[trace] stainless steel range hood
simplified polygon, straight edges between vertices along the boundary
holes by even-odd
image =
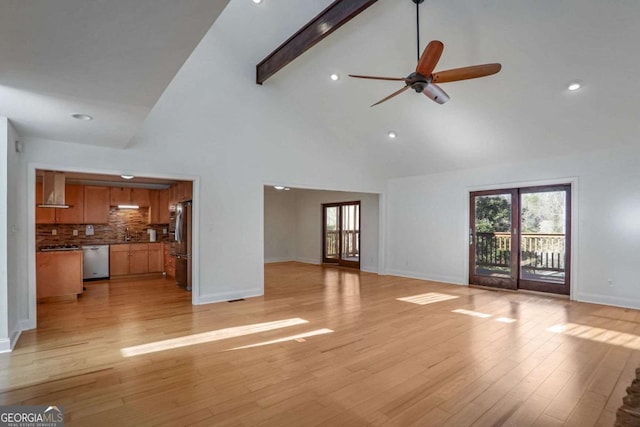
[[[65,176],[63,172],[49,171],[43,171],[43,203],[38,205],[38,207],[45,208],[69,208],[70,206],[65,203]]]

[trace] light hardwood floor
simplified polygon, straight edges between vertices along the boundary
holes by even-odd
[[[238,302],[191,306],[190,296],[167,279],[87,283],[87,292],[76,302],[38,304],[38,330],[24,332],[13,354],[0,354],[0,404],[64,405],[66,426],[162,425],[237,426],[375,425],[494,426],[612,425],[621,400],[640,363],[640,312],[533,295],[500,292],[293,263],[265,265],[265,296]]]

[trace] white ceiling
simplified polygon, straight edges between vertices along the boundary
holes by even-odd
[[[529,0],[426,0],[421,7],[421,49],[431,38],[443,41],[446,47],[436,71],[481,63],[500,62],[504,66],[500,74],[482,79],[442,84],[452,100],[442,106],[410,91],[372,109],[371,104],[401,87],[402,83],[349,79],[347,73],[404,77],[416,68],[415,7],[411,0],[381,0],[273,76],[261,88],[295,106],[296,111],[331,130],[341,142],[358,147],[365,160],[383,177],[415,175],[537,157],[562,156],[584,151],[637,145],[640,125],[636,115],[640,60],[635,54],[640,36],[640,3],[636,0],[554,0],[533,2]],[[99,145],[125,146],[165,87],[226,2],[150,0],[123,1],[44,0],[16,1],[3,2],[0,11],[0,114],[10,117],[22,135]],[[222,25],[221,41],[234,58],[210,58],[219,68],[242,67],[234,72],[254,73],[255,64],[332,1],[266,0],[255,6],[251,0],[232,0],[215,25]],[[81,111],[97,116],[91,123],[72,121],[68,114]],[[585,84],[582,90],[570,93],[566,86],[576,78]],[[389,129],[397,132],[398,138],[391,143],[386,136]],[[328,78],[334,71],[342,76],[336,83]]]
[[[26,0],[3,0],[0,4],[0,114],[9,117],[22,136],[57,140],[101,146],[125,147],[168,84],[226,5],[229,0]],[[74,113],[86,113],[96,118],[91,122],[83,122],[69,117]]]

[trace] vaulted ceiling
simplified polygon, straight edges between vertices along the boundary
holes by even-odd
[[[445,51],[436,70],[497,61],[504,65],[500,74],[482,79],[442,84],[452,99],[446,105],[437,105],[423,96],[409,91],[377,107],[368,106],[401,87],[403,83],[349,79],[347,73],[405,77],[416,64],[415,6],[411,0],[381,0],[270,78],[260,89],[284,101],[305,117],[329,129],[345,144],[358,147],[364,158],[385,177],[414,175],[538,157],[569,156],[576,152],[637,145],[640,126],[636,113],[640,59],[634,54],[640,35],[640,3],[633,1],[570,0],[535,2],[520,0],[426,0],[421,7],[421,50],[431,38],[444,41]],[[72,0],[24,2],[13,0],[2,3],[0,17],[0,114],[10,117],[22,135],[99,145],[125,147],[180,66],[227,2],[150,0],[108,2]],[[253,74],[257,63],[332,1],[266,0],[257,6],[250,0],[231,0],[214,25],[225,26],[219,34],[232,58],[211,58],[221,70],[234,66],[234,72]],[[75,111],[101,117],[89,125],[68,118]],[[566,86],[575,79],[584,83],[580,91],[570,92]],[[392,129],[399,137],[389,141],[387,134]],[[336,82],[328,77],[334,72],[341,76]]]

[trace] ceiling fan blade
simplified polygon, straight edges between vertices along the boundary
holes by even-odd
[[[425,77],[430,76],[438,62],[443,51],[444,47],[443,43],[437,40],[433,40],[427,45],[422,54],[419,60],[415,71]]]
[[[501,64],[497,63],[493,63],[491,64],[487,64],[458,68],[434,73],[432,81],[435,83],[441,83],[457,81],[477,78],[491,75],[501,71]]]
[[[349,77],[359,78],[368,79],[382,80],[401,81],[405,81],[405,78],[385,77],[376,76],[356,75],[349,74]]]
[[[384,98],[372,105],[370,106],[372,107],[382,103],[388,100],[393,97],[398,95],[411,87],[409,85],[408,86],[407,84],[406,86],[388,96]]]
[[[438,104],[443,104],[447,102],[450,98],[448,94],[437,85],[433,83],[429,83],[423,90],[422,93]]]

